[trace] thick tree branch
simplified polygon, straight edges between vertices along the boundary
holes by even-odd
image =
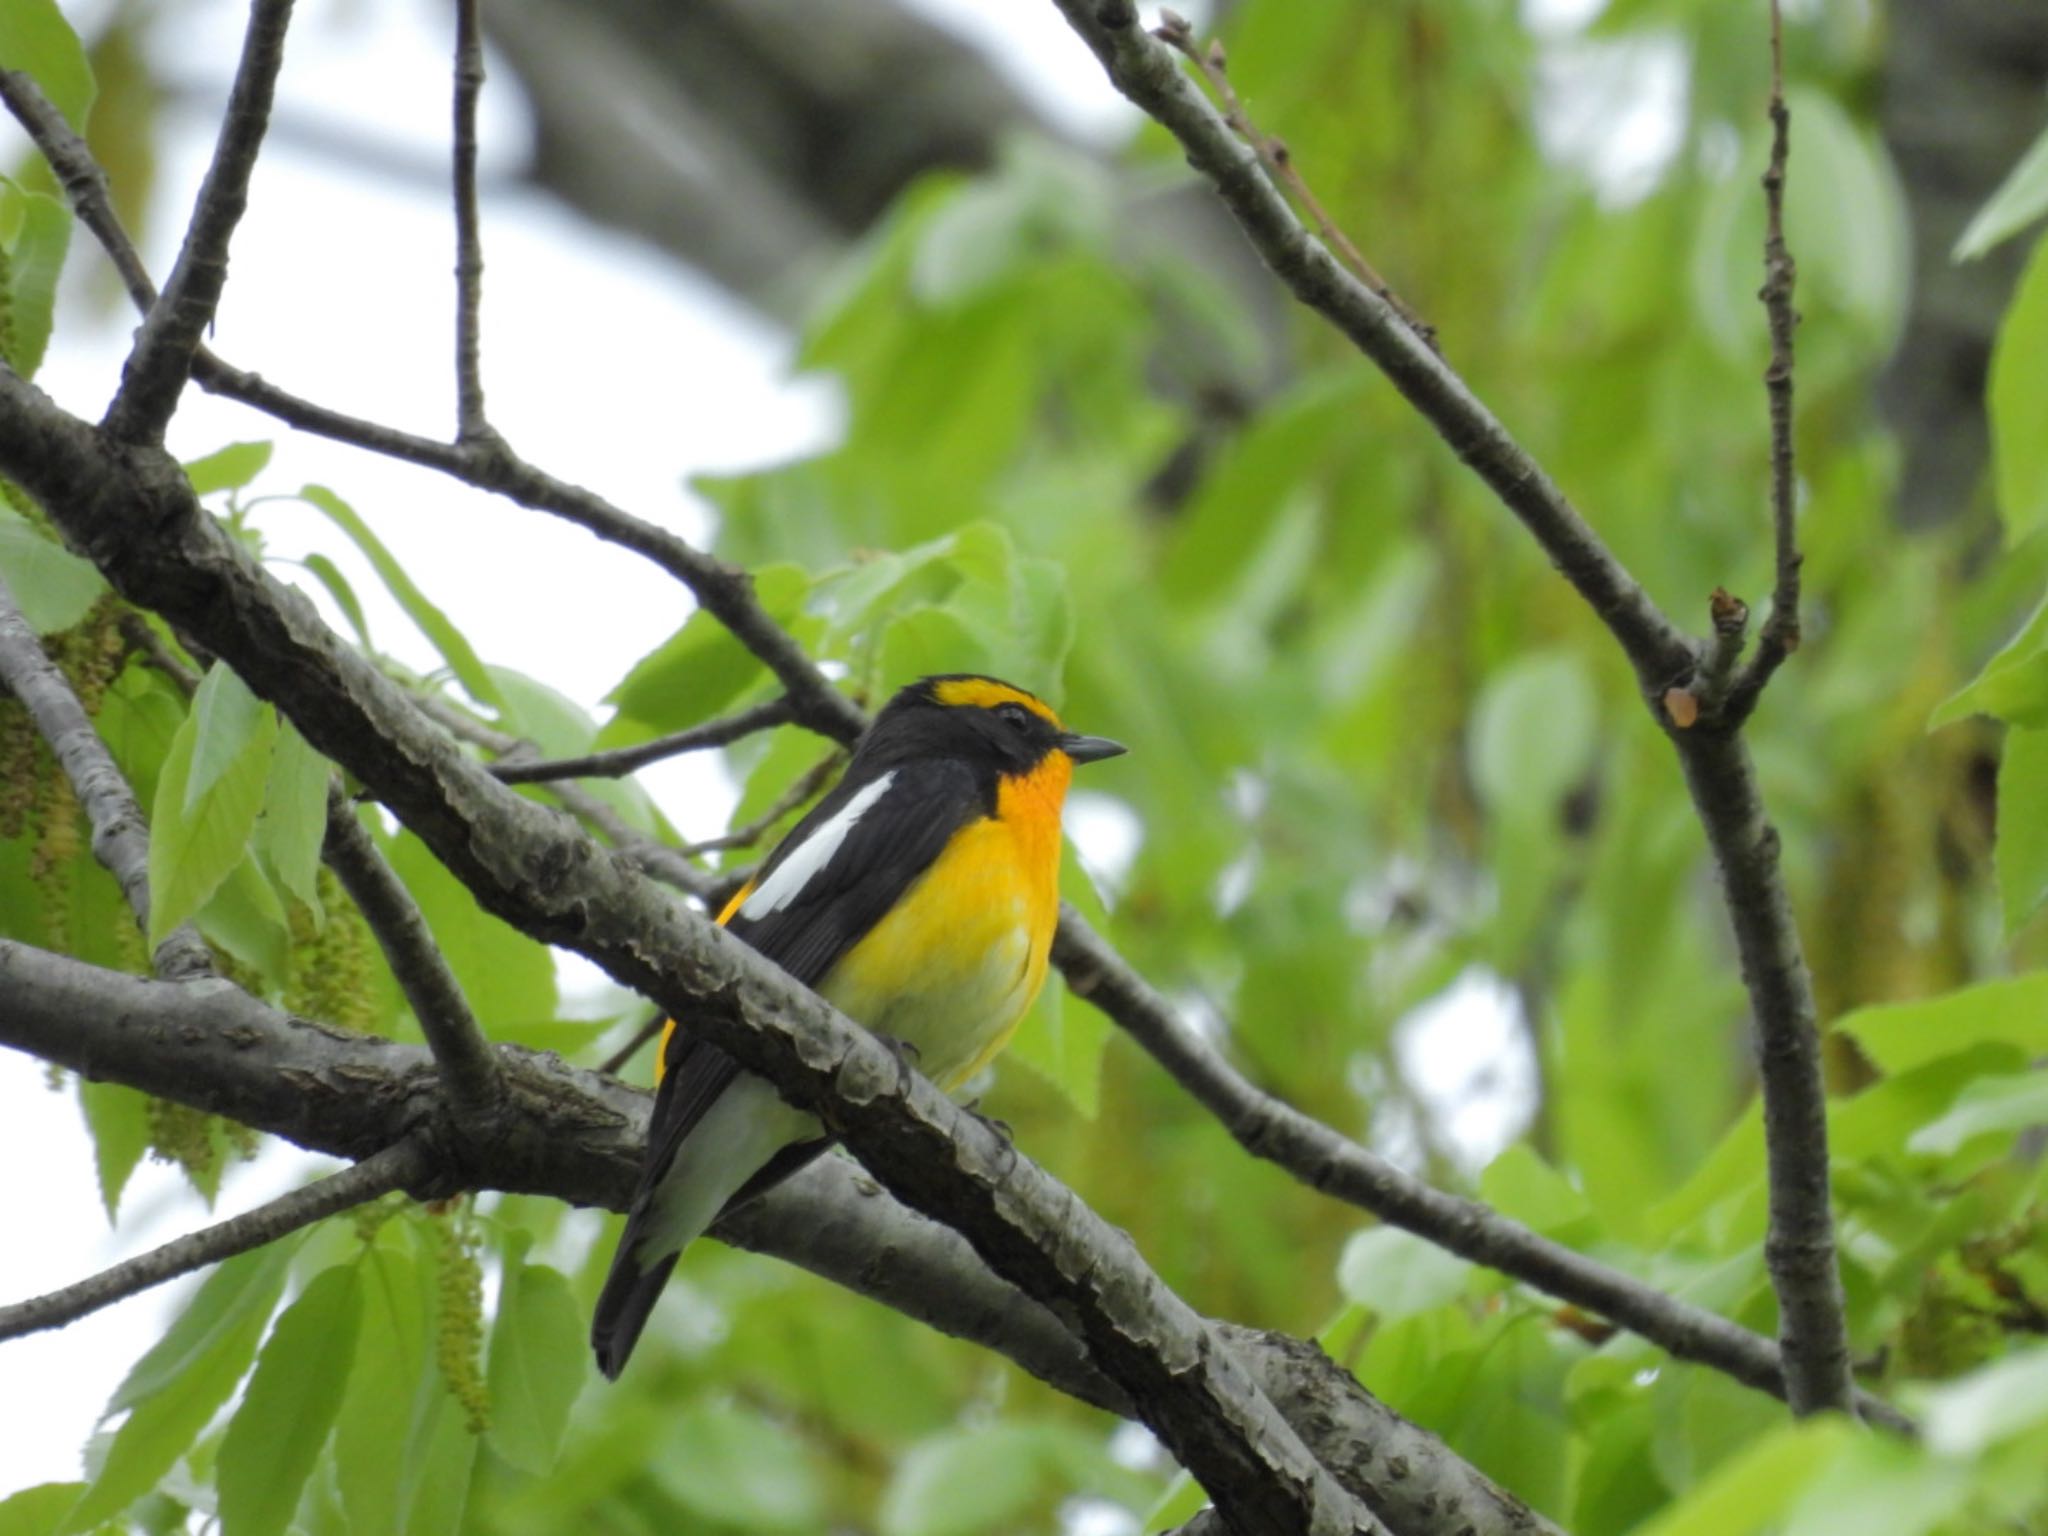
[[[373,843],[337,779],[329,785],[324,856],[368,924],[418,1022],[437,1063],[451,1106],[459,1119],[487,1114],[500,1092],[496,1056],[411,895]]]
[[[104,427],[116,442],[158,441],[175,410],[203,335],[213,320],[226,279],[230,239],[247,206],[247,191],[268,123],[291,10],[291,0],[253,0],[248,28],[213,159],[203,181],[183,243],[164,291],[150,308],[124,368],[123,380],[106,414]]]
[[[5,583],[0,578],[0,681],[23,705],[67,777],[92,829],[91,847],[96,860],[115,878],[142,933],[148,934],[150,921],[147,821],[128,784],[61,670],[50,660]],[[212,954],[190,923],[177,926],[157,948],[152,967],[167,980],[213,975]]]
[[[0,1341],[64,1325],[141,1292],[275,1240],[301,1228],[419,1181],[430,1169],[429,1155],[416,1143],[402,1140],[347,1168],[227,1220],[176,1239],[65,1288],[20,1303],[0,1307]]]
[[[579,777],[620,777],[667,758],[726,745],[760,731],[792,721],[794,711],[787,697],[779,697],[720,718],[635,745],[602,751],[575,758],[493,763],[491,771],[499,781],[508,784],[539,783]]]
[[[1725,894],[1761,1040],[1773,1221],[1767,1259],[1779,1301],[1787,1399],[1796,1413],[1851,1406],[1852,1388],[1827,1189],[1825,1111],[1810,983],[1777,861],[1777,839],[1764,816],[1747,750],[1730,729],[1683,729],[1661,704],[1667,692],[1692,682],[1700,667],[1699,647],[1677,630],[1531,458],[1387,302],[1352,274],[1303,227],[1259,163],[1177,62],[1175,51],[1140,29],[1133,0],[1054,0],[1070,24],[1096,54],[1120,91],[1176,136],[1194,168],[1209,178],[1266,262],[1297,299],[1329,320],[1367,355],[1525,526],[1612,633],[1679,752],[1692,798],[1723,874]]]
[[[479,229],[477,183],[477,103],[485,78],[477,0],[457,0],[453,106],[453,198],[457,239],[456,372],[458,411],[457,443],[468,444],[488,434],[480,360],[480,316],[483,257]]]
[[[1232,1520],[1248,1531],[1339,1531],[1377,1528],[1356,1500],[1331,1479],[1198,1317],[1151,1274],[1130,1244],[980,1121],[961,1111],[884,1046],[706,919],[691,913],[563,818],[500,785],[416,713],[410,698],[339,641],[300,594],[276,582],[200,508],[175,460],[155,449],[112,454],[103,438],[19,378],[0,376],[0,468],[26,486],[123,594],[158,612],[229,662],[257,693],[285,710],[311,743],[362,779],[490,909],[537,937],[576,949],[692,1026],[822,1118],[899,1196],[958,1227],[1000,1274],[1063,1309],[1154,1428]]]
[[[92,1077],[115,1081],[236,1119],[313,1150],[361,1160],[411,1138],[433,1161],[408,1187],[498,1189],[624,1210],[634,1189],[651,1095],[519,1047],[496,1047],[508,1088],[500,1114],[485,1124],[459,1127],[438,1104],[435,1064],[426,1050],[292,1018],[220,981],[172,987],[0,939],[0,1042]],[[954,1336],[994,1349],[1054,1387],[1126,1417],[1136,1414],[1132,1400],[1093,1364],[1080,1340],[1057,1315],[992,1274],[957,1233],[900,1205],[845,1157],[827,1156],[717,1224],[719,1238],[786,1260]],[[1430,1436],[1385,1407],[1334,1366],[1306,1366],[1314,1346],[1218,1322],[1212,1325],[1292,1418],[1322,1459],[1379,1506],[1398,1536],[1440,1536],[1443,1526],[1415,1516],[1455,1509],[1480,1536],[1510,1536],[1552,1529]]]

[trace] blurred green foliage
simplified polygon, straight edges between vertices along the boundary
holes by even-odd
[[[823,294],[798,360],[844,390],[844,441],[807,461],[699,485],[770,611],[867,703],[920,672],[977,668],[1015,678],[1133,750],[1082,787],[1134,851],[1073,898],[1265,1088],[1515,1218],[1768,1333],[1762,1154],[1743,995],[1708,859],[1671,759],[1609,640],[1514,523],[1341,339],[1298,314],[1264,329],[1194,251],[1144,238],[1143,201],[1184,176],[1163,133],[1147,128],[1122,167],[1023,142],[985,177],[921,183]],[[1580,1535],[1844,1531],[1922,1536],[2039,1529],[2048,1505],[2048,1194],[2038,1140],[2048,1039],[2048,535],[2048,240],[2039,243],[1996,346],[1990,483],[1942,527],[1902,531],[1888,510],[1897,455],[1869,391],[1909,299],[1902,195],[1863,100],[1885,40],[1869,6],[1804,6],[1788,32],[1796,121],[1789,232],[1800,263],[1799,439],[1808,636],[1751,727],[1824,1011],[1845,1280],[1861,1375],[1924,1419],[1919,1446],[1788,1419],[1779,1405],[1325,1200],[1253,1160],[1085,1004],[1048,996],[986,1101],[1200,1309],[1319,1337],[1375,1391]],[[893,1536],[1053,1529],[1083,1501],[1187,1511],[1156,1454],[1000,1363],[768,1260],[694,1249],[626,1381],[594,1388],[581,1332],[609,1244],[590,1220],[524,1197],[449,1212],[388,1203],[217,1269],[117,1395],[83,1484],[51,1483],[0,1502],[0,1532],[175,1529],[217,1515],[225,1535],[869,1530]],[[1761,6],[1614,0],[1584,36],[1540,38],[1505,0],[1245,0],[1225,28],[1234,85],[1467,376],[1668,610],[1702,627],[1717,584],[1762,603],[1769,584],[1760,262],[1765,57]],[[160,930],[189,916],[245,985],[354,1028],[418,1035],[347,899],[310,864],[325,806],[298,734],[216,668],[193,698],[136,658],[107,671],[105,588],[23,509],[0,513],[0,568],[89,700],[156,828]],[[448,663],[430,687],[556,756],[651,738],[770,695],[773,683],[724,629],[696,614],[592,708],[477,656],[428,593],[447,573],[401,570],[372,532],[383,511],[308,487]],[[0,704],[0,932],[134,970],[144,956],[24,720]],[[492,1033],[599,1061],[636,1019],[561,1020],[547,952],[485,914],[411,837],[376,827]],[[10,364],[40,357],[69,216],[28,177],[0,185]],[[219,1128],[170,1137],[140,1094],[79,1084],[109,1213],[149,1144],[217,1180]],[[739,825],[773,806],[822,749],[792,730],[731,748]],[[1619,171],[1594,150],[1653,63],[1671,74],[1665,153]],[[236,444],[190,467],[196,485],[260,549],[263,445]],[[11,3],[53,92],[84,113],[93,79],[52,7]],[[94,110],[127,125],[126,160],[147,165],[146,74],[124,48]],[[2019,168],[1968,244],[2026,236],[2044,201],[2038,155]],[[675,833],[631,782],[597,788],[636,830]],[[359,603],[331,561],[305,567],[370,646]]]

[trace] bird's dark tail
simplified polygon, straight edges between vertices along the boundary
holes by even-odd
[[[590,1340],[600,1369],[608,1379],[616,1380],[632,1353],[680,1255],[673,1252],[644,1270],[633,1259],[634,1244],[622,1239],[594,1311]]]

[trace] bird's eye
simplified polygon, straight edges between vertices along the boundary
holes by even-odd
[[[998,718],[1016,731],[1023,732],[1029,729],[1031,721],[1030,712],[1017,703],[1006,703],[997,707],[994,712]]]

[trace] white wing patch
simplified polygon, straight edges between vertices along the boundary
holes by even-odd
[[[813,831],[742,904],[738,915],[749,920],[759,920],[791,904],[831,859],[867,811],[879,800],[893,782],[895,771],[891,770],[857,793],[836,815]]]

